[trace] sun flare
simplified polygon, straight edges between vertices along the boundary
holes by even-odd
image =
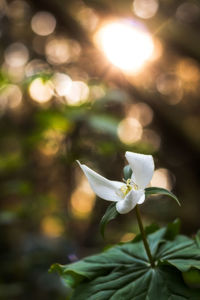
[[[102,50],[103,50],[108,59],[112,64],[121,69],[128,72],[137,72],[143,67],[146,62],[152,58],[154,51],[154,42],[150,34],[146,31],[141,28],[137,25],[135,25],[128,23],[114,21],[106,24],[101,27],[97,33],[96,38],[97,42]]]

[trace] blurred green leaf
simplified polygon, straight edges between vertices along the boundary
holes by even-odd
[[[17,220],[17,216],[16,213],[9,211],[1,211],[0,214],[0,224],[11,224]]]
[[[17,153],[8,153],[1,155],[0,156],[0,172],[10,172],[20,168],[24,165],[25,161],[24,163],[23,157],[22,157],[20,152],[15,152]]]
[[[88,121],[91,127],[99,132],[104,132],[102,133],[110,134],[116,136],[117,134],[117,127],[119,122],[120,121],[115,118],[111,116],[107,115],[91,115]]]
[[[48,110],[50,111],[41,111],[36,115],[36,119],[39,124],[44,128],[48,128],[58,130],[65,132],[69,130],[70,129],[72,124],[71,123],[62,113],[56,111],[52,111]]]
[[[105,96],[102,97],[96,100],[94,104],[94,108],[100,110],[104,109],[105,111],[105,106],[106,106],[112,103],[115,104],[123,104],[129,100],[130,99],[128,94],[125,91],[118,89],[114,90],[108,90]]]
[[[106,155],[114,155],[112,154],[116,153],[116,142],[112,140],[106,141],[102,140],[104,141],[98,141],[96,142],[97,148],[100,154],[105,156]]]
[[[183,272],[183,278],[186,284],[191,287],[194,288],[200,288],[200,271],[195,269],[192,269],[186,272]]]
[[[145,227],[145,230],[144,228],[146,235],[147,235],[151,234],[158,230],[159,230],[159,226],[155,223],[154,223],[150,225]],[[142,236],[140,232],[139,234],[135,236],[132,242],[134,243],[138,242],[142,240]]]
[[[22,196],[26,196],[31,194],[33,188],[32,183],[26,180],[12,180],[8,181],[4,184],[2,184],[2,191],[3,195],[7,195],[18,194]]]
[[[176,219],[174,222],[170,223],[167,225],[167,229],[165,237],[167,239],[172,240],[179,234],[180,230],[181,223],[179,219]]]
[[[32,76],[30,76],[23,81],[24,88],[25,87],[27,88],[30,83],[31,85],[31,82],[38,78],[40,78],[45,84],[45,82],[50,80],[53,75],[53,73],[52,73],[38,72],[40,73],[35,74]]]
[[[6,86],[10,83],[11,83],[10,79],[9,78],[4,72],[0,71],[0,92],[2,92]]]

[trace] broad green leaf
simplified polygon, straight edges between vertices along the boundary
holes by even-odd
[[[108,207],[104,215],[101,220],[100,225],[100,231],[103,238],[104,236],[105,228],[108,222],[116,218],[119,214],[116,209],[116,203],[114,202],[115,203],[111,203]]]
[[[156,263],[156,268],[152,269],[149,263],[142,241],[135,243],[131,242],[115,246],[100,254],[88,257],[78,262],[65,266],[57,265],[52,267],[52,271],[57,270],[68,284],[75,288],[71,300],[92,300],[96,299],[101,300],[154,300],[158,299],[167,300],[180,300],[186,299],[197,300],[200,293],[198,289],[188,287],[183,280],[181,271],[196,266],[200,263],[199,250],[195,241],[183,236],[177,236],[172,240],[168,240],[164,237],[167,236],[167,228],[163,228],[147,236],[152,255]],[[183,268],[184,262],[187,267]]]
[[[62,270],[62,266],[58,265],[60,264],[55,264],[53,265],[52,265],[49,271],[49,272],[53,272],[55,271],[59,273],[62,277],[67,285],[68,285],[73,288],[84,279],[84,276],[79,273],[77,269],[77,271],[69,270],[68,271],[65,277],[64,267]]]
[[[130,166],[131,165],[126,165],[123,170],[124,178],[125,180],[129,180],[127,179],[131,178],[132,174],[132,170]]]
[[[192,268],[200,269],[200,251],[195,242],[195,241],[184,236],[180,235],[179,235],[172,241],[168,241],[162,244],[157,254],[157,258],[160,259],[161,262],[170,264],[178,269],[182,272],[186,272]]]
[[[177,197],[171,192],[163,188],[154,187],[150,187],[145,189],[145,193],[148,197],[148,195],[157,194],[166,195],[172,198],[177,202],[180,207],[181,205]]]

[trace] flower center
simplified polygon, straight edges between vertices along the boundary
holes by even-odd
[[[122,195],[122,198],[126,198],[125,197],[132,189],[137,190],[138,190],[138,188],[137,184],[134,183],[132,179],[129,179],[125,181],[126,183],[126,185],[124,185],[119,189],[119,193],[121,197]]]

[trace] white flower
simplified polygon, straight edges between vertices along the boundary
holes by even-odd
[[[147,155],[130,152],[126,152],[125,156],[133,172],[131,178],[126,181],[125,183],[117,181],[112,181],[105,178],[86,166],[81,164],[78,162],[80,166],[87,178],[92,189],[96,195],[103,199],[116,202],[116,210],[121,214],[127,213],[131,210],[138,204],[142,204],[145,199],[145,189],[151,181],[153,175],[154,169],[154,163],[153,159],[151,155]]]

